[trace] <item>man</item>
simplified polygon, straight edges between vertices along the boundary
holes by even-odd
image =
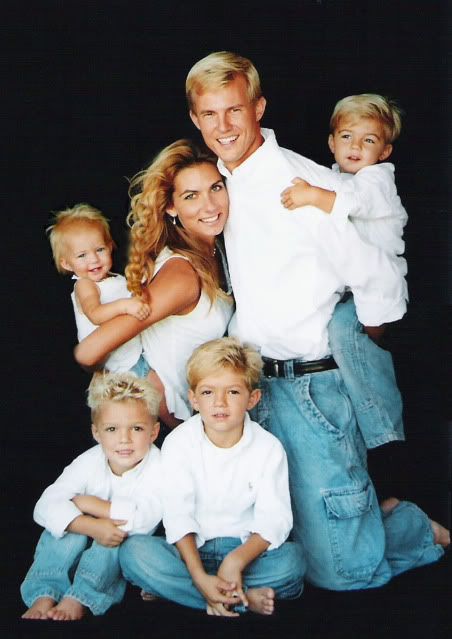
[[[389,499],[379,509],[374,488],[366,470],[366,451],[342,378],[330,353],[327,326],[344,285],[352,289],[359,319],[363,325],[372,327],[400,319],[406,311],[406,284],[397,267],[383,252],[362,242],[348,217],[351,204],[332,171],[277,145],[273,131],[259,127],[267,103],[261,93],[259,75],[249,59],[227,52],[216,52],[197,62],[187,76],[186,89],[190,115],[208,147],[219,156],[219,169],[226,178],[230,201],[230,217],[224,234],[237,310],[230,332],[258,347],[264,359],[263,396],[255,418],[282,441],[288,454],[295,538],[303,544],[308,565],[307,578],[316,585],[339,590],[380,586],[399,572],[437,560],[443,553],[437,528],[434,533],[430,519],[412,503]],[[295,176],[324,189],[331,205],[329,215],[310,205],[296,215],[283,209],[279,195]]]

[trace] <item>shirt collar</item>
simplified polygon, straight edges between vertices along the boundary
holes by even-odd
[[[246,175],[254,171],[256,167],[261,170],[263,160],[268,156],[272,154],[275,150],[279,149],[273,129],[261,128],[261,133],[264,139],[263,144],[249,157],[241,164],[234,169],[232,174],[226,167],[221,159],[219,157],[217,164],[220,173],[229,179],[233,178],[237,176]]]

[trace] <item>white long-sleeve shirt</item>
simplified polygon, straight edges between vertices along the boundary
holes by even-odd
[[[338,164],[334,164],[332,170],[339,176],[343,183],[342,192],[350,194],[356,202],[350,213],[350,218],[357,229],[360,236],[364,241],[377,247],[394,256],[402,255],[404,251],[403,230],[409,217],[397,193],[394,174],[395,169],[392,163],[382,163],[363,168],[354,175],[347,173],[340,173]],[[404,260],[400,260],[401,274],[405,275]]]
[[[57,539],[65,535],[67,526],[77,517],[83,514],[70,499],[77,495],[91,495],[111,502],[110,518],[128,521],[120,528],[129,534],[146,534],[154,531],[162,518],[161,489],[161,475],[160,450],[153,444],[149,452],[139,464],[121,476],[117,476],[111,471],[106,457],[100,445],[96,445],[80,455],[71,462],[53,484],[46,488],[36,505],[34,511],[34,518],[37,523],[45,528]]]
[[[226,176],[230,203],[230,214],[225,230],[226,249],[237,310],[228,332],[257,346],[262,355],[283,360],[297,358],[307,361],[325,357],[330,354],[327,327],[340,293],[346,285],[352,289],[359,319],[365,325],[375,326],[400,319],[406,311],[407,287],[400,270],[399,258],[391,259],[387,253],[363,241],[348,216],[355,206],[352,196],[343,190],[341,179],[330,170],[278,145],[272,130],[263,129],[264,143],[231,174],[220,160],[218,164],[221,173]],[[280,194],[297,175],[314,185],[337,191],[336,201],[331,216],[310,205],[296,212],[285,210],[280,201]]]
[[[162,465],[164,473],[164,512],[163,519],[168,543],[175,543],[188,533],[195,533],[198,548],[208,540],[219,537],[237,537],[244,542],[253,533],[257,533],[271,544],[269,549],[276,548],[285,541],[292,527],[292,514],[289,494],[287,461],[286,454],[280,442],[246,415],[242,437],[237,444],[230,448],[218,448],[205,435],[201,417],[197,414],[179,426],[166,438],[162,447]]]

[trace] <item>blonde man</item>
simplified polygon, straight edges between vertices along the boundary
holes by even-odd
[[[263,362],[256,351],[231,337],[210,341],[196,349],[187,364],[190,400],[194,409],[199,412],[166,437],[162,450],[165,492],[164,501],[164,523],[167,539],[139,535],[124,544],[120,554],[121,565],[126,578],[146,591],[191,607],[206,610],[208,614],[218,616],[236,616],[247,609],[265,615],[273,614],[276,598],[295,598],[301,593],[304,568],[301,550],[295,543],[286,541],[292,525],[292,515],[289,496],[286,455],[279,441],[250,419],[247,413],[259,400],[261,392],[257,389]]]
[[[262,398],[255,410],[257,421],[279,438],[287,452],[294,519],[293,537],[306,549],[307,578],[316,585],[337,590],[368,588],[382,585],[399,572],[437,560],[449,541],[446,529],[439,531],[413,503],[388,500],[381,513],[367,469],[365,445],[342,378],[331,353],[328,337],[328,324],[343,287],[349,286],[353,292],[359,321],[369,328],[400,319],[406,311],[406,281],[386,252],[363,242],[348,216],[354,200],[344,189],[338,174],[278,145],[274,132],[259,126],[267,103],[258,90],[250,99],[251,77],[257,73],[250,61],[229,52],[216,52],[197,62],[188,74],[186,88],[191,118],[207,145],[219,156],[218,167],[226,179],[230,200],[230,217],[225,229],[225,242],[237,310],[232,331],[243,341],[255,344],[263,357]],[[311,184],[333,192],[331,215],[326,215],[315,206],[306,206],[302,215],[294,215],[281,205],[280,194],[296,175]]]
[[[119,547],[129,535],[153,533],[162,517],[160,493],[160,450],[153,444],[159,432],[158,415],[160,396],[149,382],[130,373],[95,373],[88,391],[88,403],[92,416],[92,433],[97,444],[72,461],[54,483],[45,490],[36,505],[34,512],[35,521],[45,528],[38,543],[33,563],[21,587],[21,594],[28,608],[22,617],[28,619],[52,619],[56,621],[79,620],[89,610],[95,615],[104,614],[112,605],[121,602],[125,591],[125,582],[121,575],[118,558]]]
[[[131,297],[125,277],[111,272],[112,264],[112,252],[115,245],[111,236],[108,220],[99,210],[88,204],[78,204],[55,214],[53,224],[47,229],[56,268],[62,274],[71,274],[76,281],[71,296],[77,328],[79,342],[90,334],[100,325],[117,316],[127,314],[144,321],[149,315],[150,307],[138,297]],[[140,337],[136,336],[109,354],[103,364],[106,369],[116,373],[131,370],[140,376],[145,377],[149,368],[141,355],[142,349]]]

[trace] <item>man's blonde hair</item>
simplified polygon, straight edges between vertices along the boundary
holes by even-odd
[[[249,392],[258,386],[263,364],[261,357],[255,349],[247,344],[243,344],[237,339],[233,337],[225,337],[209,341],[196,348],[189,359],[187,365],[187,378],[190,389],[194,391],[201,380],[224,369],[228,369],[242,375]]]
[[[221,51],[212,53],[198,61],[190,70],[186,79],[186,96],[189,108],[194,113],[194,95],[198,94],[211,90],[216,90],[223,87],[240,75],[244,77],[247,85],[248,97],[252,103],[261,97],[262,93],[259,75],[252,62],[248,59],[232,52],[224,51]]]
[[[88,388],[87,395],[87,404],[91,411],[93,421],[95,420],[96,414],[106,401],[113,401],[120,402],[130,400],[135,400],[144,402],[149,414],[155,421],[158,417],[161,398],[160,394],[147,378],[140,378],[129,372],[119,373],[114,373],[105,371],[95,372]]]
[[[55,213],[51,224],[46,230],[49,236],[54,261],[56,268],[60,273],[65,274],[69,272],[61,266],[61,261],[65,256],[65,240],[69,232],[88,226],[100,229],[106,243],[110,244],[114,247],[115,245],[112,239],[108,219],[97,209],[89,204],[81,203]]]
[[[372,118],[380,121],[385,130],[386,138],[386,143],[391,143],[399,137],[401,130],[401,118],[403,111],[394,100],[377,94],[365,93],[361,94],[348,96],[338,101],[334,108],[330,121],[330,132],[333,134],[338,127],[341,120],[348,117],[357,117]]]

